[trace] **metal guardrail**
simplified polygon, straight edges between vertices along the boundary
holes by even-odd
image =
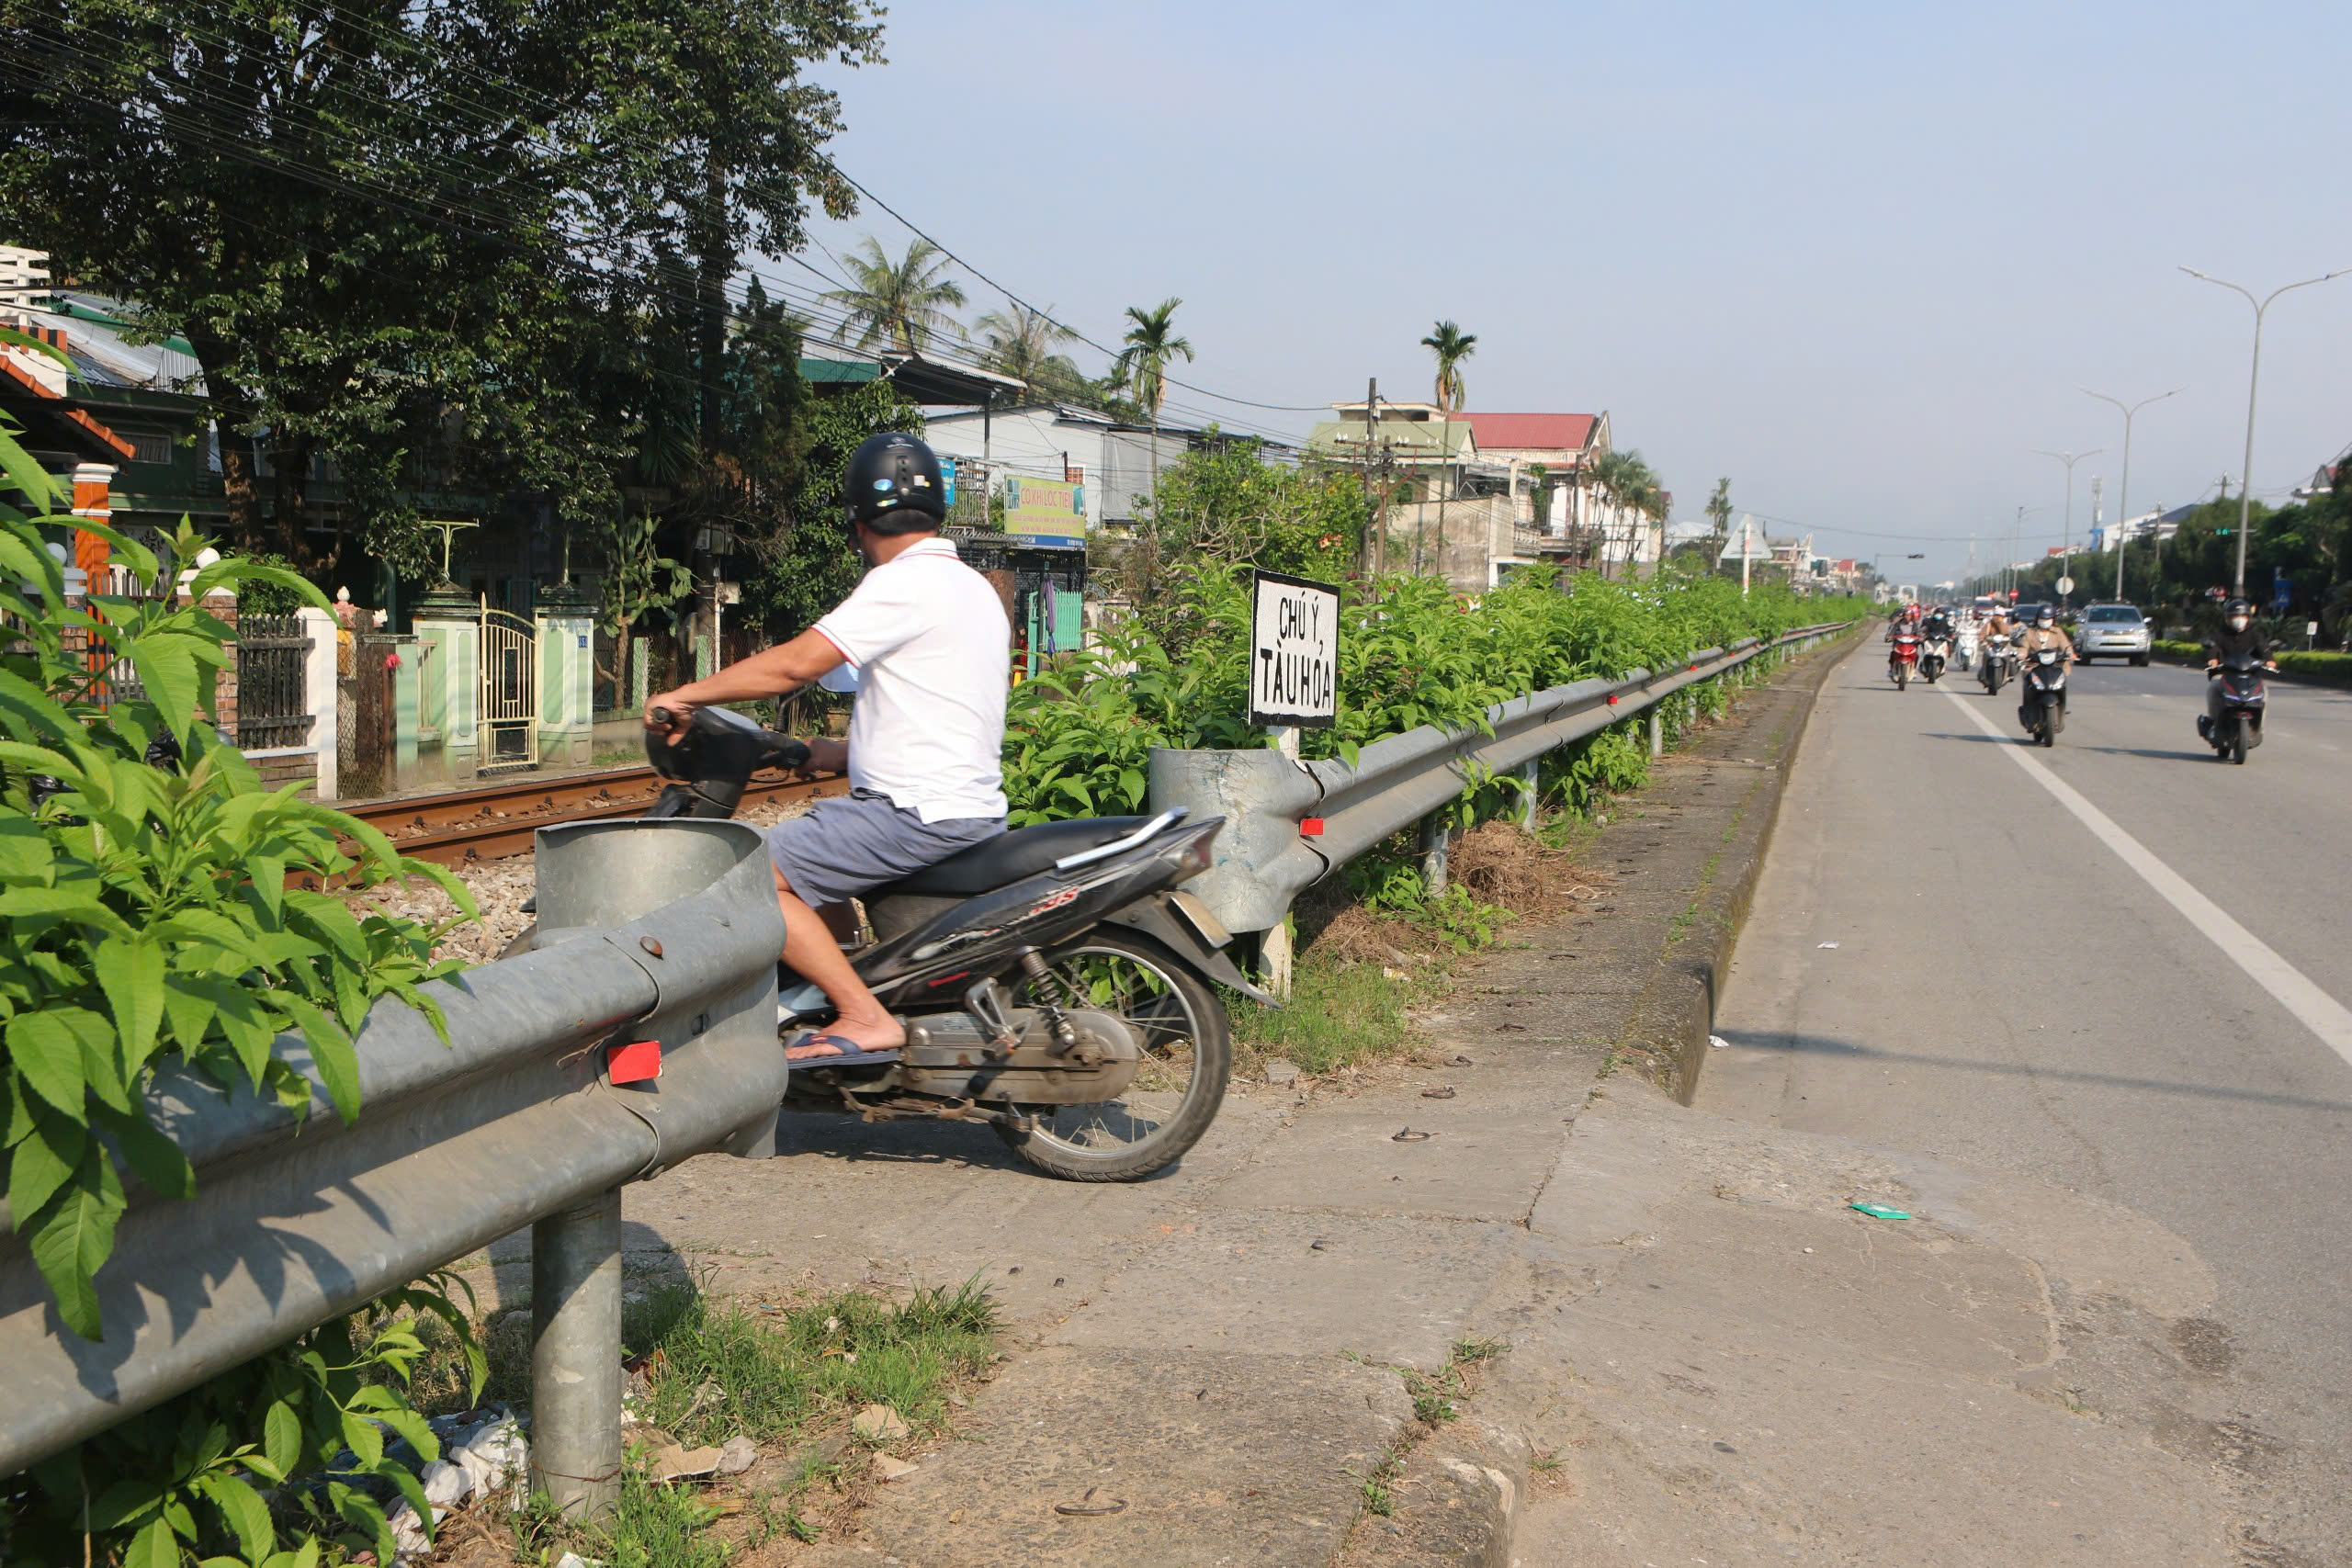
[[[1499,773],[1528,767],[1546,753],[1647,709],[1686,686],[1719,676],[1767,651],[1810,645],[1846,630],[1849,622],[1803,627],[1765,644],[1753,639],[1690,654],[1681,669],[1634,671],[1619,682],[1591,679],[1513,699],[1488,709],[1489,734],[1424,727],[1363,746],[1353,766],[1335,760],[1301,762],[1272,750],[1153,750],[1148,763],[1148,810],[1185,805],[1197,816],[1227,817],[1211,869],[1188,886],[1229,931],[1261,931],[1279,925],[1297,895],[1334,868],[1453,802],[1472,784],[1474,771]],[[1319,837],[1302,836],[1300,823],[1312,817],[1323,822]]]
[[[616,1491],[620,1454],[620,1187],[704,1150],[770,1154],[787,1068],[775,1039],[775,963],[784,934],[763,837],[742,822],[581,822],[539,833],[540,944],[530,955],[472,970],[432,988],[447,1014],[448,1045],[408,1006],[390,998],[372,1010],[358,1038],[363,1111],[346,1128],[319,1089],[302,1116],[186,1073],[162,1075],[149,1096],[158,1123],[197,1168],[196,1196],[182,1201],[156,1196],[123,1171],[130,1197],[109,1262],[96,1273],[104,1340],[85,1341],[59,1325],[22,1235],[0,1240],[0,1360],[11,1386],[0,1408],[0,1475],[16,1471],[527,1224],[533,1225],[534,1482],[564,1506],[594,1509]],[[609,1079],[605,1044],[660,1041],[660,1077],[617,1086]],[[299,1039],[278,1043],[300,1070],[311,1069]]]

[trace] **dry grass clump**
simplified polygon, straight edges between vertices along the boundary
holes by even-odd
[[[1561,914],[1577,897],[1589,897],[1600,884],[1597,873],[1576,866],[1569,852],[1549,847],[1533,835],[1498,819],[1480,825],[1454,843],[1448,857],[1451,877],[1482,902],[1504,908],[1523,918],[1542,919]]]

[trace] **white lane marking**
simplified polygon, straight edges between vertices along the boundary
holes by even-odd
[[[1955,692],[1945,693],[1987,737],[2006,743],[2002,750],[2226,955],[2347,1064],[2352,1064],[2352,1013],[2187,881],[2027,750],[2023,742],[2001,730]]]

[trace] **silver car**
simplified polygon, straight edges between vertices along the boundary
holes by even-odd
[[[2077,655],[2085,663],[2100,657],[2127,658],[2134,666],[2146,666],[2151,656],[2152,630],[2137,607],[2125,604],[2091,604],[2085,609],[2073,637]]]

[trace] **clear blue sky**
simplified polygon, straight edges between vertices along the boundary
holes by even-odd
[[[1179,294],[1199,386],[1284,405],[1358,397],[1373,374],[1387,397],[1428,397],[1430,358],[1417,342],[1442,316],[1480,338],[1465,373],[1473,409],[1611,412],[1618,442],[1645,453],[1692,517],[1721,474],[1741,507],[1814,525],[1829,554],[1928,554],[1904,575],[1956,575],[1973,529],[1987,566],[2018,504],[2038,506],[2028,547],[2058,541],[2064,474],[2031,447],[2109,449],[2076,468],[2075,533],[2084,532],[2092,472],[2116,499],[2121,420],[2078,386],[2134,398],[2185,386],[2138,421],[2131,486],[2136,504],[2193,501],[2240,467],[2252,310],[2237,297],[2175,271],[2183,263],[2266,289],[2352,264],[2342,13],[2328,6],[1770,5],[1145,5],[899,0],[888,18],[888,65],[833,73],[850,124],[833,152],[858,179],[971,263],[1102,343],[1116,340],[1122,307]],[[2269,314],[2256,493],[2284,491],[2352,440],[2352,277],[2288,296]],[[818,231],[837,251],[870,231],[896,250],[907,233],[872,209]],[[1172,401],[1298,434],[1315,416],[1235,408],[1176,390]],[[1001,301],[970,280],[974,314]]]

